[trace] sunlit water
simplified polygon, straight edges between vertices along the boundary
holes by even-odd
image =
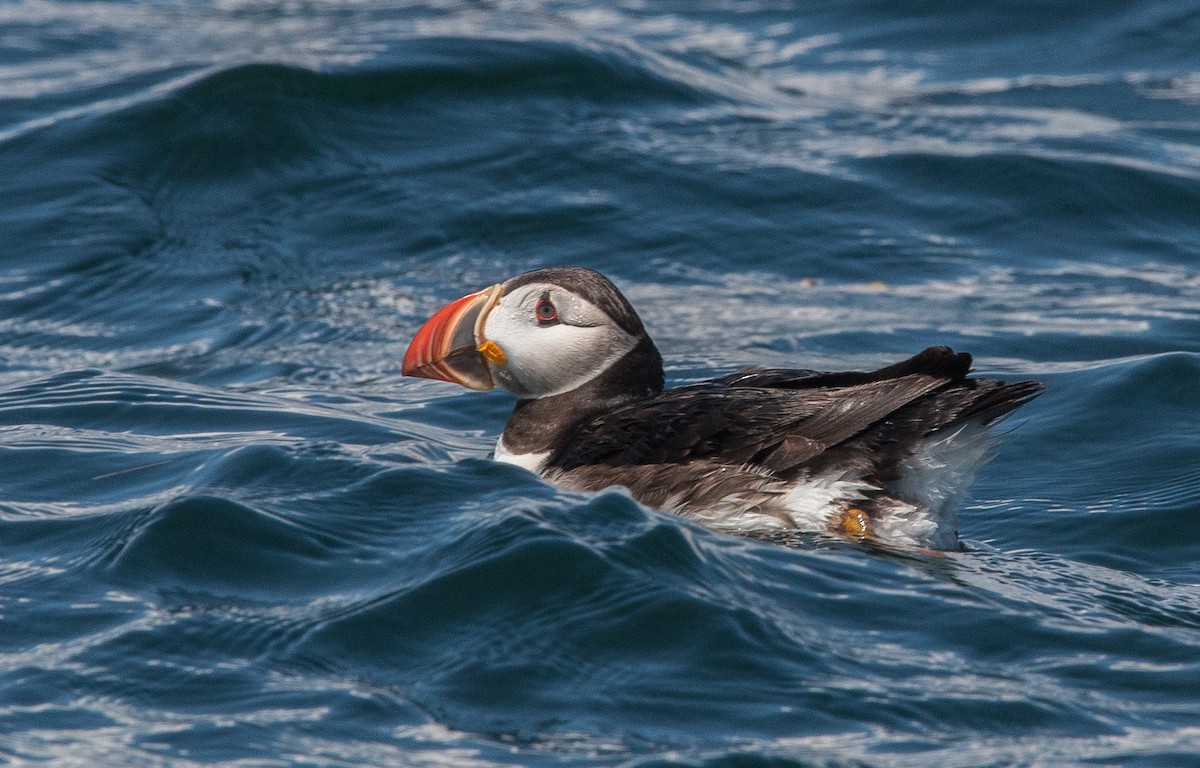
[[[24,0],[0,6],[0,763],[19,765],[1186,765],[1200,765],[1200,16],[1194,4],[848,3],[155,3]],[[570,494],[487,458],[512,401],[400,375],[400,354],[419,323],[445,301],[538,265],[585,264],[611,275],[640,310],[679,384],[753,364],[835,369],[880,366],[936,343],[974,352],[981,373],[1043,380],[1048,393],[1021,411],[959,514],[966,552],[942,556],[882,551],[814,536],[795,549],[721,535],[637,505],[621,492]]]

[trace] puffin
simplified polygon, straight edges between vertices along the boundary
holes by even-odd
[[[582,267],[550,267],[530,271],[455,300],[433,314],[416,332],[403,358],[402,374],[454,383],[476,391],[500,386],[518,398],[495,447],[494,459],[524,467],[556,485],[586,492],[622,485],[641,504],[680,515],[720,531],[785,541],[796,535],[827,534],[856,541],[932,550],[960,549],[955,512],[995,442],[991,426],[1043,391],[1040,382],[969,377],[972,356],[936,345],[900,362],[869,372],[747,367],[702,383],[666,388],[662,357],[631,304],[606,276]]]

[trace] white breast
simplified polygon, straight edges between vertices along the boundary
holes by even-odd
[[[515,465],[536,473],[540,473],[551,452],[525,453],[521,454],[513,453],[506,448],[502,435],[496,445],[494,453],[494,460]]]

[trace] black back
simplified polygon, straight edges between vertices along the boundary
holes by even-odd
[[[891,453],[897,459],[908,453],[917,441],[938,430],[969,419],[991,422],[1040,393],[1037,382],[1005,383],[993,380],[966,378],[971,358],[937,346],[898,364],[872,372],[827,373],[779,369],[748,369],[702,384],[674,389],[638,399],[580,420],[562,433],[547,467],[567,471],[592,465],[621,466],[672,464],[700,461],[753,466],[784,479],[838,460],[862,462],[868,454],[882,472]]]

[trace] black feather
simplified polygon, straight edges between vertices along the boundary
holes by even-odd
[[[1009,385],[986,379],[965,379],[971,357],[937,346],[896,365],[870,372],[823,373],[810,371],[747,369],[706,383],[669,390],[601,413],[576,425],[553,452],[548,465],[565,472],[589,465],[625,466],[710,461],[736,465],[749,464],[785,479],[841,444],[864,436],[874,449],[886,444],[906,445],[957,422],[973,419],[991,422],[1035,396],[1042,388],[1035,381]]]

